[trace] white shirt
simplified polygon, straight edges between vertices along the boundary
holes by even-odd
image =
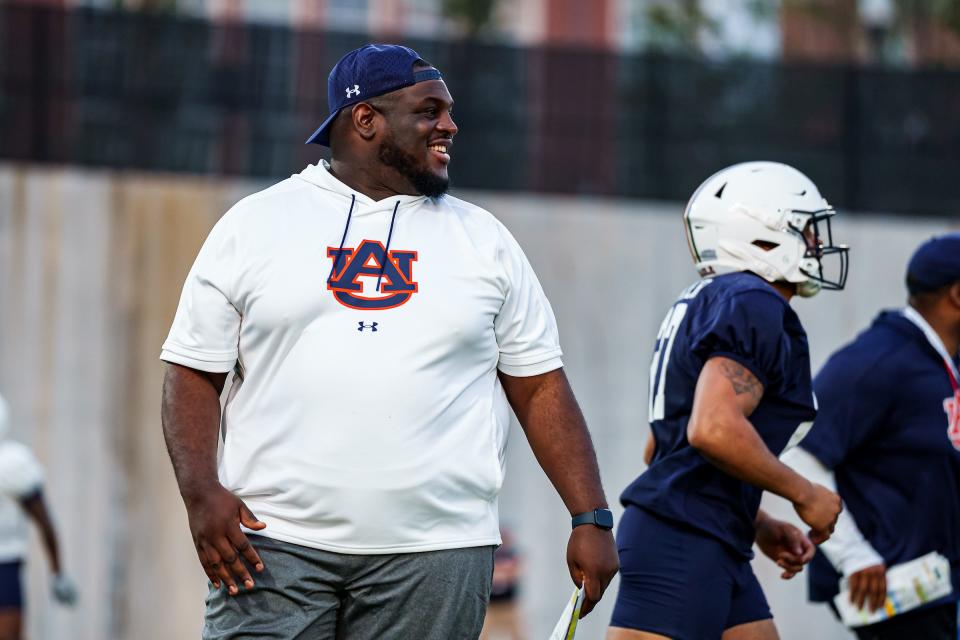
[[[397,553],[498,544],[497,498],[502,482],[510,409],[496,375],[532,376],[562,367],[555,317],[529,264],[510,232],[486,211],[452,197],[395,196],[377,202],[346,187],[321,166],[314,166],[238,203],[214,226],[187,278],[174,322],[161,354],[163,360],[210,372],[237,371],[224,411],[219,477],[268,526],[261,534],[302,545],[344,553]],[[388,235],[390,256],[379,292],[375,288]],[[327,284],[354,199],[338,268]]]
[[[0,396],[0,562],[19,561],[26,557],[28,548],[28,525],[25,512],[19,502],[42,488],[43,474],[41,466],[28,448],[24,445],[8,439],[9,425],[9,413],[4,400]]]

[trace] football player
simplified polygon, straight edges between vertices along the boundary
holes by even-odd
[[[10,410],[4,398],[0,395],[0,640],[18,640],[22,637],[23,615],[25,600],[21,576],[22,570],[29,548],[28,521],[34,522],[38,527],[52,574],[52,593],[55,600],[64,606],[72,606],[77,598],[77,590],[73,580],[63,571],[58,539],[45,499],[43,470],[32,452],[24,445],[11,438]]]
[[[621,565],[621,582],[607,640],[722,638],[726,640],[778,638],[770,610],[750,563],[754,542],[783,569],[783,578],[795,576],[814,554],[813,545],[829,538],[841,508],[840,498],[826,487],[812,483],[777,460],[780,453],[801,439],[816,414],[806,334],[789,302],[795,295],[809,297],[824,289],[842,290],[846,279],[848,248],[832,244],[831,219],[835,214],[811,180],[792,167],[772,162],[749,162],[726,168],[705,181],[692,196],[684,215],[688,243],[701,279],[683,291],[665,317],[656,340],[650,372],[648,468],[621,494],[625,509],[616,534]],[[809,535],[758,510],[763,490],[785,497],[810,529]]]

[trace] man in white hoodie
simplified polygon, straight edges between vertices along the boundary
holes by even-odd
[[[438,71],[405,46],[368,45],[345,55],[331,71],[328,83],[330,115],[309,141],[330,146],[333,158],[239,202],[214,226],[189,274],[161,358],[169,363],[163,391],[163,428],[201,563],[211,583],[204,638],[474,638],[479,635],[491,584],[493,550],[500,542],[496,499],[502,484],[510,407],[515,411],[535,454],[573,517],[567,560],[572,580],[585,589],[585,614],[596,604],[618,567],[611,523],[589,434],[563,371],[555,317],[530,265],[510,233],[488,212],[446,194],[451,143],[458,130],[451,117],[453,100]],[[219,396],[231,371],[234,376],[222,415]]]
[[[62,571],[56,534],[43,497],[43,472],[37,460],[26,446],[9,438],[10,425],[9,410],[5,400],[0,396],[0,640],[19,640],[22,623],[23,597],[20,572],[28,550],[28,517],[38,525],[54,578],[52,586],[54,598],[60,603],[70,605],[76,600],[76,590],[72,582]]]

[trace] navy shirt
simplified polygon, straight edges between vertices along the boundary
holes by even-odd
[[[710,357],[721,356],[735,360],[750,370],[764,386],[763,398],[749,419],[773,455],[779,455],[796,433],[804,431],[816,415],[811,382],[808,342],[798,317],[779,293],[763,279],[748,273],[733,273],[703,280],[686,289],[668,313],[660,329],[651,366],[650,423],[657,447],[650,467],[621,494],[622,504],[640,506],[665,518],[689,525],[718,538],[744,559],[752,557],[754,525],[762,490],[720,471],[687,442],[687,427],[699,374]]]
[[[838,490],[862,534],[889,566],[907,561],[935,550],[948,557],[952,566],[954,594],[948,599],[957,599],[960,586],[960,454],[948,437],[947,401],[954,396],[944,361],[920,329],[898,311],[881,312],[870,328],[832,356],[815,379],[815,389],[821,405],[817,420],[801,446],[835,472]],[[830,600],[838,591],[839,575],[819,551],[809,568],[810,599],[817,601]]]

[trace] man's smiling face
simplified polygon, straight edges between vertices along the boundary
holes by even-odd
[[[450,148],[458,129],[452,118],[453,100],[443,80],[430,80],[415,84],[395,92],[387,106],[375,108],[382,113],[387,126],[378,146],[378,159],[385,165],[395,170],[413,186],[417,193],[433,197],[441,195],[447,191],[449,184],[448,165],[450,161]]]

